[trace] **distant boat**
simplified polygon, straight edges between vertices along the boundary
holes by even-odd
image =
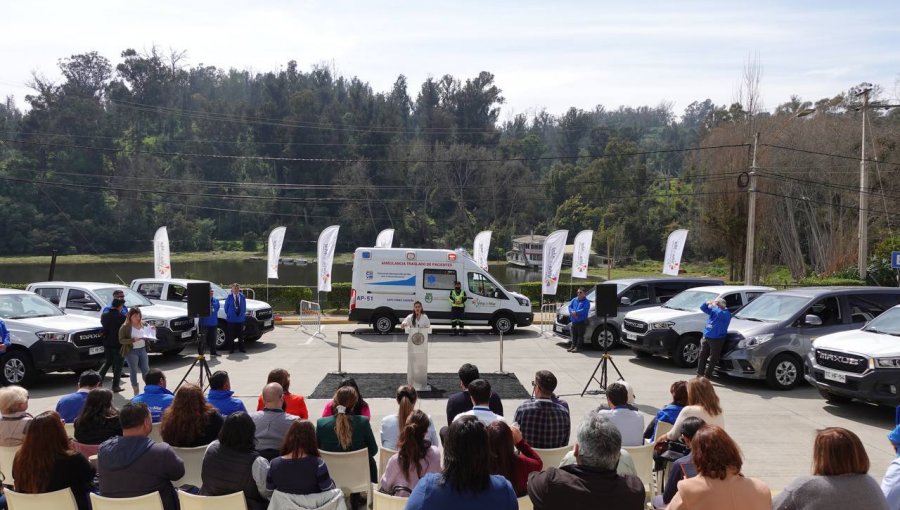
[[[534,234],[513,238],[512,243],[512,249],[506,252],[506,259],[509,264],[525,267],[540,267],[542,264],[542,254],[546,236],[532,235]]]
[[[278,262],[282,265],[289,265],[304,266],[308,265],[309,261],[307,259],[299,258],[280,258]]]

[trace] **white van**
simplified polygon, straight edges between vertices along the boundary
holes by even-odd
[[[530,326],[534,320],[530,300],[523,295],[506,290],[464,253],[437,249],[357,248],[354,257],[349,319],[356,322],[370,324],[377,333],[387,334],[410,312],[415,301],[421,301],[432,325],[450,325],[450,311],[449,295],[456,281],[460,281],[467,295],[465,321],[466,326],[489,326],[499,333],[508,334],[517,326]]]

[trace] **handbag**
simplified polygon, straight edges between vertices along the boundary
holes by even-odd
[[[689,446],[678,441],[669,440],[664,442],[657,446],[656,455],[657,458],[672,462],[691,453],[691,451]]]

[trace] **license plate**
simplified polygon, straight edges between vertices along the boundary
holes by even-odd
[[[826,370],[824,372],[824,378],[833,382],[846,383],[846,375],[842,373]]]
[[[637,335],[632,333],[625,333],[625,338],[629,340],[636,341],[637,339]]]
[[[271,320],[267,320],[263,322],[263,326],[265,327],[268,327],[272,325],[273,321]]]
[[[559,333],[563,333],[562,328],[560,326],[556,326],[556,324],[553,328],[554,331]]]
[[[90,347],[88,353],[90,355],[101,354],[105,352],[105,348],[102,346],[98,346],[94,347]]]
[[[186,331],[181,334],[181,338],[189,338],[191,337],[193,332],[191,331]]]

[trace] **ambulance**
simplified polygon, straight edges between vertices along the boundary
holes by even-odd
[[[369,324],[380,334],[388,334],[411,312],[415,301],[420,301],[432,325],[449,325],[451,314],[449,295],[456,281],[460,281],[467,296],[465,312],[465,324],[467,328],[475,326],[488,326],[498,333],[509,334],[518,326],[522,327],[532,325],[533,315],[530,300],[521,294],[506,290],[463,251],[431,249],[377,248],[358,248],[354,254],[349,320]]]

